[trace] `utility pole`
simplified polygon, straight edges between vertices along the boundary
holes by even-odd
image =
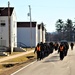
[[[8,0],[8,26],[9,38],[9,47],[10,55],[12,53],[11,48],[11,37],[10,30],[11,32],[10,25],[10,2]]]
[[[31,37],[30,42],[31,48],[32,50],[32,27],[31,16],[31,8],[29,4],[29,10],[30,22],[30,35]]]

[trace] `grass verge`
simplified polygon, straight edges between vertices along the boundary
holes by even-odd
[[[23,67],[23,65],[26,65],[33,61],[36,59],[36,54],[33,53],[30,53],[23,56],[17,57],[17,58],[15,58],[5,61],[4,62],[0,63],[0,75],[6,75],[6,74],[4,74],[5,71],[7,72],[10,69],[10,71],[8,72],[9,74],[8,75],[10,75],[12,72],[14,72],[15,69],[17,70],[18,68],[13,69],[13,67],[17,66],[16,67],[18,67],[20,68]],[[12,70],[11,70],[12,69]]]

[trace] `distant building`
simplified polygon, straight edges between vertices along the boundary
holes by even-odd
[[[40,25],[37,25],[37,22],[31,22],[32,23],[32,27],[30,27],[30,22],[21,22],[17,22],[17,40],[18,44],[22,44],[24,45],[22,46],[26,45],[28,47],[34,47],[38,44],[36,43],[43,42],[45,43],[45,28]],[[21,46],[22,45],[20,45],[20,46]]]
[[[27,46],[28,47],[35,47],[37,45],[38,41],[38,34],[37,29],[38,31],[37,24],[36,22],[32,22],[32,27],[30,27],[30,22],[17,22],[17,40],[18,44],[23,44]]]
[[[0,7],[0,46],[4,46],[9,47],[9,26],[8,13],[8,7]],[[11,7],[9,8],[10,10],[9,9],[10,15],[10,40],[11,50],[13,53],[13,48],[16,47],[17,47],[17,28],[16,15],[14,8],[15,7]]]
[[[38,42],[42,42],[45,43],[45,38],[46,30],[44,26],[40,24],[38,26]]]

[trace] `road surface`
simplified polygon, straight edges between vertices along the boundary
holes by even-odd
[[[59,55],[56,51],[52,54],[51,54],[47,57],[40,61],[36,61],[31,64],[28,66],[26,66],[17,71],[10,75],[75,75],[75,47],[74,50],[70,50],[69,48],[68,55],[62,60],[59,59]]]

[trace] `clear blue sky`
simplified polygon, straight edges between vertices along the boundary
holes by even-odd
[[[46,24],[46,28],[48,32],[52,32],[55,31],[55,24],[58,19],[63,19],[61,20],[66,21],[69,17],[69,19],[74,20],[75,16],[75,0],[9,0],[10,2],[10,6],[14,7],[16,12],[17,17],[17,21],[29,21],[29,17],[27,15],[28,11],[29,13],[29,9],[28,5],[31,5],[32,21],[37,21],[38,24],[42,22],[45,24]],[[0,0],[0,6],[8,6],[8,0]]]

